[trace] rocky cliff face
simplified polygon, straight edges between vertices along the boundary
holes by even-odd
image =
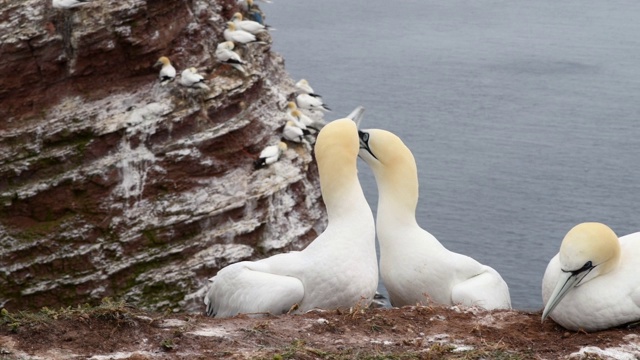
[[[265,169],[253,171],[253,161],[263,147],[278,140],[286,98],[293,90],[293,83],[284,70],[284,60],[270,51],[270,45],[253,44],[244,49],[248,76],[216,63],[213,56],[226,22],[236,10],[234,0],[125,0],[114,2],[95,0],[91,5],[69,10],[52,9],[50,0],[3,1],[0,17],[0,194],[0,305],[11,309],[84,303],[112,295],[151,309],[203,310],[200,297],[207,279],[220,268],[238,260],[260,258],[278,251],[305,247],[326,225],[316,169],[308,149],[291,146],[280,161]],[[162,54],[168,56],[179,71],[191,65],[206,75],[209,92],[183,88],[175,82],[163,87],[157,81],[158,70],[151,67]]]

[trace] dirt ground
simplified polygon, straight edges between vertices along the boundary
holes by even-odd
[[[348,311],[316,311],[301,315],[261,316],[254,318],[243,316],[226,319],[213,319],[200,314],[151,314],[121,305],[100,311],[70,310],[59,312],[46,309],[37,314],[9,313],[3,310],[0,333],[0,359],[128,359],[132,360],[155,359],[521,359],[554,359],[569,358],[588,359],[640,359],[640,337],[636,335],[637,329],[619,328],[590,334],[565,330],[551,321],[540,324],[540,312],[504,311],[487,311],[454,307],[408,307],[388,309],[352,309]]]

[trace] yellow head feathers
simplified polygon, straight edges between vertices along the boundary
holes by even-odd
[[[608,266],[616,266],[620,253],[620,247],[617,235],[607,226],[603,224],[594,222],[578,224],[569,231],[564,238],[560,247],[559,258],[563,271],[576,271],[583,267],[587,262],[591,262],[594,267],[608,262],[613,259],[615,261]]]

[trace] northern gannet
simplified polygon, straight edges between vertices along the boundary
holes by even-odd
[[[570,230],[563,239],[559,253],[551,259],[545,272],[542,283],[542,294],[545,305],[542,320],[549,316],[556,322],[565,328],[573,330],[596,331],[640,320],[640,232],[633,233],[620,238],[606,225],[599,223],[581,223]]]
[[[215,53],[216,59],[221,63],[227,64],[235,68],[244,74],[246,74],[246,72],[242,65],[246,64],[237,53],[233,50],[235,46],[232,41],[226,41],[217,45]]]
[[[389,293],[391,304],[395,306],[413,305],[419,303],[433,302],[448,305],[461,304],[467,306],[476,306],[488,309],[510,309],[511,305],[508,285],[495,270],[478,262],[470,257],[447,250],[434,236],[419,226],[416,220],[415,215],[419,194],[419,186],[416,163],[412,153],[399,137],[385,130],[372,129],[359,131],[361,145],[360,156],[372,169],[377,183],[379,196],[376,223],[378,240],[380,245],[380,271],[383,282]]]
[[[261,24],[255,21],[251,20],[243,20],[243,17],[241,13],[235,13],[232,18],[232,20],[235,25],[237,30],[242,30],[250,33],[255,35],[259,33],[267,31],[267,26]]]
[[[307,94],[298,94],[296,97],[296,104],[298,108],[309,110],[313,110],[330,111],[331,109],[325,105],[320,97],[314,97]]]
[[[153,67],[162,66],[162,67],[159,73],[159,79],[162,86],[163,86],[170,82],[174,80],[176,75],[176,71],[167,57],[163,56],[158,59],[158,60]]]
[[[291,111],[290,110],[289,114],[308,129],[312,129],[318,131],[322,129],[326,123],[320,120],[315,120],[311,118],[303,113],[299,109],[295,109]]]
[[[246,0],[247,4],[247,12],[248,18],[261,24],[264,24],[264,20],[266,17],[259,7],[259,6],[254,4],[253,0]]]
[[[261,168],[276,162],[279,158],[287,149],[287,144],[283,142],[280,142],[276,145],[271,145],[264,148],[261,152],[258,159],[254,161],[254,168],[257,169]]]
[[[319,133],[315,147],[315,154],[318,166],[322,196],[327,210],[328,224],[324,232],[303,250],[280,254],[257,261],[244,261],[222,268],[212,280],[204,300],[208,316],[227,317],[242,313],[267,312],[280,315],[296,308],[295,312],[304,312],[317,308],[325,309],[348,308],[359,304],[368,305],[376,293],[378,274],[375,247],[375,230],[373,217],[357,177],[358,138],[356,124],[350,119],[345,118],[331,122]]]
[[[252,34],[246,31],[237,29],[236,25],[232,22],[227,22],[227,29],[224,30],[223,35],[226,41],[231,41],[235,43],[245,44],[252,43],[258,43],[265,44],[264,42],[260,41]]]
[[[52,3],[53,8],[72,8],[80,6],[89,4],[92,0],[53,0]]]
[[[300,143],[306,142],[305,135],[310,135],[310,131],[306,129],[302,129],[296,125],[293,121],[287,121],[283,129],[283,138],[290,141]]]
[[[209,91],[210,89],[204,82],[204,77],[197,73],[197,69],[193,67],[183,70],[179,82],[180,84],[186,87],[203,89]]]
[[[306,79],[300,79],[295,85],[295,87],[298,93],[303,94],[307,94],[313,97],[321,97],[321,96],[315,93],[312,87],[311,87]]]

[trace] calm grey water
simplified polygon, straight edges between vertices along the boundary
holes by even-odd
[[[541,280],[546,267],[567,231],[581,221],[600,221],[610,225],[619,236],[640,230],[640,143],[640,1],[549,1],[435,1],[333,0],[311,1],[274,0],[274,4],[259,4],[267,16],[266,22],[277,29],[273,33],[275,50],[284,55],[288,72],[296,79],[305,78],[334,110],[326,119],[343,117],[359,104],[367,108],[362,128],[384,128],[397,133],[413,151],[418,164],[421,192],[417,215],[419,223],[451,250],[466,254],[498,270],[509,285],[515,309],[541,309]],[[375,212],[377,192],[373,175],[363,162],[359,174],[368,199]]]

